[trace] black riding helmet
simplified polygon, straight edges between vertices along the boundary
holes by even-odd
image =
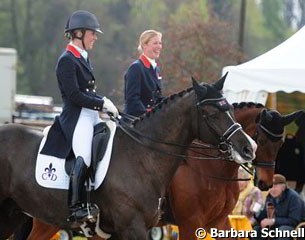
[[[100,25],[95,15],[87,11],[82,10],[78,10],[73,13],[72,14],[67,21],[65,29],[65,33],[72,32],[73,30],[80,29],[87,29],[95,31],[101,33],[103,33],[100,28]]]
[[[87,30],[91,30],[96,32],[103,33],[100,28],[100,25],[95,15],[87,11],[82,10],[78,10],[73,13],[72,14],[68,19],[65,28],[65,34],[68,39],[75,38],[81,39],[84,49],[86,49],[84,42],[84,37],[86,29]],[[81,37],[79,37],[75,34],[74,30],[79,30],[83,33]]]

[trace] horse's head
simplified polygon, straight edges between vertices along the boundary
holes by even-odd
[[[257,143],[258,147],[255,160],[254,159],[253,164],[256,168],[256,172],[255,177],[256,184],[261,190],[265,190],[269,189],[272,185],[274,171],[275,165],[275,161],[278,152],[284,141],[285,126],[289,124],[293,121],[297,119],[301,114],[301,110],[287,115],[282,115],[277,111],[273,110],[263,109],[259,115],[256,120],[256,128],[255,139]]]
[[[251,161],[255,156],[256,144],[242,129],[240,125],[234,119],[233,112],[233,108],[222,95],[222,90],[226,75],[215,83],[211,85],[207,84],[198,84],[193,78],[193,87],[195,92],[197,109],[196,110],[196,114],[193,118],[193,129],[197,138],[206,142],[218,144],[219,149],[227,155],[233,160],[238,163],[243,163]]]

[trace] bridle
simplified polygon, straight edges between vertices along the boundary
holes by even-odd
[[[265,127],[262,124],[258,123],[256,129],[256,131],[253,138],[256,142],[258,137],[259,131],[258,129],[261,129],[267,136],[271,141],[278,141],[282,139],[283,139],[284,135],[284,130],[282,134],[277,134],[273,133],[270,131]],[[275,167],[276,163],[274,159],[272,162],[262,161],[253,160],[252,163],[253,166],[257,167],[266,168],[270,168],[275,169]]]
[[[277,134],[273,133],[260,123],[257,123],[256,128],[256,130],[252,138],[255,142],[257,142],[259,133],[259,129],[266,134],[268,138],[272,141],[277,141],[281,140],[284,136],[284,130],[282,134]],[[261,161],[253,160],[252,162],[252,166],[257,167],[274,169],[276,164],[275,160],[271,161],[273,162]],[[215,176],[203,175],[206,177],[212,178],[217,180],[228,181],[247,181],[251,179],[230,178]],[[255,167],[252,171],[246,164],[240,164],[241,167],[247,172],[253,176],[255,176]],[[193,171],[197,171],[194,168]]]
[[[153,146],[152,142],[153,143],[176,147],[186,147],[189,149],[218,149],[220,152],[222,154],[212,159],[218,159],[233,160],[233,148],[230,139],[234,134],[242,129],[241,125],[235,122],[231,116],[230,117],[232,120],[232,125],[222,134],[217,133],[216,128],[208,120],[207,114],[200,108],[204,105],[213,105],[217,107],[222,111],[227,111],[227,102],[225,98],[220,98],[216,99],[205,99],[199,102],[196,100],[198,134],[200,134],[200,121],[199,119],[200,113],[207,124],[215,135],[219,136],[219,143],[218,146],[216,146],[209,144],[205,144],[198,146],[190,145],[186,145],[172,142],[168,142],[155,139],[141,133],[133,127],[132,127],[122,119],[116,118],[111,117],[111,119],[117,122],[120,129],[135,141],[140,144],[146,147],[159,152],[165,154],[185,159],[186,158],[201,160],[211,159],[211,156],[206,157],[202,157],[188,156],[184,154],[180,154],[166,151],[160,148]],[[132,119],[133,117],[129,115],[124,113],[119,113],[123,116]],[[142,141],[143,138],[147,141]]]
[[[219,138],[218,150],[220,151],[223,156],[226,156],[225,159],[226,160],[234,161],[233,154],[233,147],[231,142],[230,139],[233,135],[239,131],[243,130],[242,129],[241,125],[233,120],[232,116],[227,112],[227,113],[232,120],[232,124]],[[225,98],[220,98],[216,99],[204,99],[196,104],[198,114],[197,115],[198,136],[200,136],[200,126],[199,122],[200,122],[199,116],[201,115],[206,123],[207,126],[213,131],[215,135],[219,135],[216,130],[216,129],[212,123],[208,120],[208,115],[203,111],[201,107],[205,105],[212,105],[216,107],[221,111],[228,111],[229,109],[229,104]]]

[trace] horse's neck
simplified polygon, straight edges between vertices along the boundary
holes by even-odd
[[[190,112],[191,106],[191,99],[189,95],[185,97],[181,97],[175,100],[169,100],[169,103],[163,104],[161,109],[158,109],[148,117],[144,117],[144,119],[138,123],[138,127],[144,134],[150,137],[159,141],[177,143],[183,145],[190,144],[193,139],[191,128],[191,116]]]
[[[161,187],[163,193],[164,192],[174,174],[178,167],[179,163],[183,158],[176,155],[182,156],[186,154],[186,148],[182,145],[189,145],[193,139],[191,128],[191,119],[192,121],[191,111],[193,102],[188,92],[186,97],[178,97],[174,100],[170,100],[167,104],[162,105],[161,109],[156,109],[156,112],[152,113],[136,124],[135,128],[140,131],[145,135],[160,142],[174,143],[178,146],[173,146],[166,144],[155,143],[154,141],[147,141],[147,142],[153,150],[145,153],[154,156],[146,159],[145,160],[145,164],[141,164],[145,169],[147,171],[152,172],[151,177],[152,182],[155,182],[156,188]]]
[[[213,172],[214,172],[214,176],[222,177],[226,179],[232,179],[237,177],[237,172],[239,165],[234,162],[226,161],[216,161],[212,164],[214,168],[215,168]],[[225,172],[224,170],[225,168]]]
[[[258,108],[252,107],[253,108],[249,108],[235,109],[235,112],[234,112],[237,122],[240,123],[245,132],[250,136],[253,137],[256,130],[256,126],[257,124],[255,121],[258,115],[260,114],[261,110],[262,109]]]

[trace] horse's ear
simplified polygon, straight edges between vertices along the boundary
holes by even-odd
[[[213,84],[213,85],[217,90],[221,91],[223,88],[225,80],[228,74],[228,72],[226,72],[226,73],[223,77]]]
[[[298,117],[295,121],[296,125],[299,127],[305,126],[305,112],[303,109],[302,111],[301,109],[300,114]]]
[[[192,76],[191,79],[192,77],[192,83],[194,88],[194,85],[199,85],[196,79]]]
[[[285,126],[289,124],[300,117],[302,117],[304,115],[304,111],[303,110],[299,110],[299,111],[294,112],[284,116],[283,117],[281,120],[282,124]]]
[[[197,99],[200,101],[205,98],[207,92],[207,88],[206,87],[201,85],[192,77],[193,88],[195,92],[196,96],[197,94]]]

